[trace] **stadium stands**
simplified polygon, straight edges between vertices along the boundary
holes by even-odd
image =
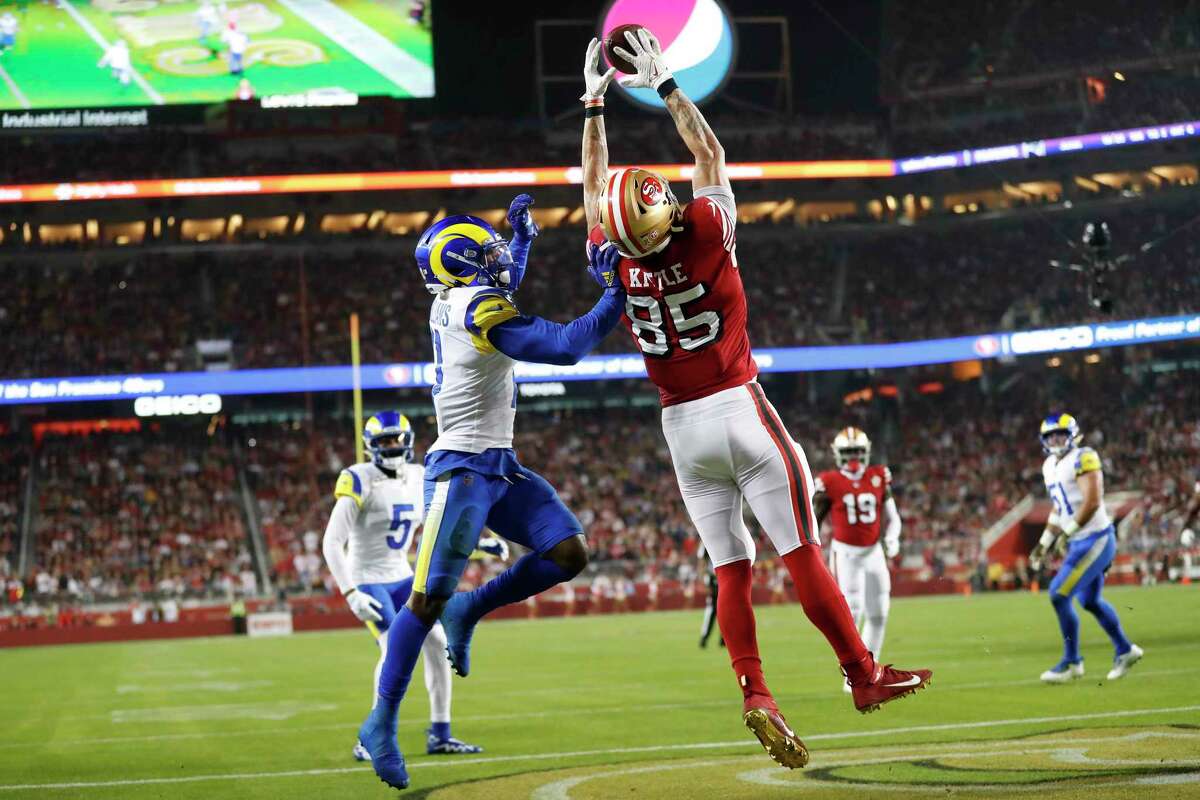
[[[331,585],[318,549],[338,469],[353,457],[349,420],[323,416],[311,427],[297,423],[257,424],[228,432],[242,444],[238,451],[223,438],[176,427],[135,433],[47,438],[37,455],[39,469],[33,565],[25,579],[29,598],[97,601],[135,595],[222,596],[253,585],[247,535],[236,480],[239,458],[248,476],[267,551],[270,579],[288,592],[323,593]],[[815,472],[832,466],[827,447],[832,431],[846,424],[862,425],[874,434],[877,459],[893,466],[896,493],[905,522],[902,563],[934,575],[971,568],[980,558],[979,533],[1027,493],[1040,494],[1041,455],[1034,432],[1036,419],[1049,408],[1070,408],[1104,458],[1107,491],[1144,491],[1143,507],[1127,547],[1151,566],[1177,550],[1177,520],[1185,505],[1200,457],[1200,388],[1185,374],[1159,374],[1138,366],[1147,358],[1134,352],[1123,369],[1113,362],[1089,366],[1084,374],[1047,380],[1022,372],[1001,393],[983,394],[976,382],[954,386],[939,394],[904,396],[897,419],[870,417],[869,405],[814,407],[778,383],[770,390],[790,429],[805,448]],[[519,419],[516,447],[524,463],[550,477],[587,529],[592,573],[691,578],[698,544],[680,499],[654,407],[592,411],[526,412]],[[4,505],[5,542],[12,542],[17,508]],[[12,474],[26,447],[8,448],[5,474]],[[431,419],[418,419],[419,444],[427,444],[434,431]],[[476,566],[466,577],[476,583],[499,565]],[[769,542],[757,532],[761,553],[769,557]]]
[[[28,572],[27,589],[35,599],[53,597],[74,602],[108,600],[136,595],[190,597],[227,595],[242,584],[240,574],[251,566],[244,521],[235,492],[235,468],[230,448],[217,437],[176,427],[169,432],[148,429],[138,433],[96,433],[86,436],[48,437],[39,450],[34,560]]]
[[[19,545],[20,523],[20,513],[26,480],[29,451],[16,436],[0,434],[0,587],[6,575],[15,573]]]
[[[128,263],[63,270],[28,260],[14,261],[17,290],[0,299],[0,363],[12,366],[8,377],[188,370],[201,367],[195,341],[206,338],[231,339],[234,367],[245,368],[340,364],[349,361],[348,314],[361,313],[365,361],[371,363],[428,360],[427,296],[408,260],[415,239],[394,239],[383,256],[378,250],[292,248],[202,249],[174,256],[130,251]],[[1048,269],[1048,258],[1073,258],[1068,242],[1077,239],[1082,222],[1041,214],[1035,219],[992,222],[970,221],[944,229],[881,229],[833,238],[765,224],[742,226],[738,253],[750,303],[751,341],[759,347],[846,342],[884,342],[969,334],[1104,319],[1086,305],[1084,283],[1076,274]],[[1119,299],[1113,317],[1120,319],[1192,311],[1200,290],[1196,240],[1185,232],[1171,236],[1112,279]],[[564,320],[591,308],[596,289],[583,272],[582,228],[548,230],[537,244],[518,300],[524,311]],[[1177,230],[1196,216],[1193,203],[1166,210],[1142,206],[1104,213],[1114,232],[1114,252],[1127,253]],[[630,352],[634,346],[622,331],[605,341],[603,352]]]

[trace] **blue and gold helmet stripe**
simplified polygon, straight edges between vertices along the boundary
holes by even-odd
[[[440,220],[423,233],[416,249],[417,262],[427,282],[433,290],[439,285],[449,287],[472,285],[486,268],[485,246],[492,242],[501,241],[496,232],[485,220],[469,215],[454,215]],[[479,250],[475,257],[457,252],[463,245],[465,241],[478,246]]]

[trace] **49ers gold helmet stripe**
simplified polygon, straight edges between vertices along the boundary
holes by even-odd
[[[600,221],[606,237],[625,257],[640,258],[658,252],[667,246],[682,213],[666,179],[655,173],[639,167],[617,169],[608,177],[600,212]]]
[[[620,240],[624,250],[633,255],[643,255],[632,241],[629,234],[628,217],[623,200],[630,169],[623,169],[611,174],[608,181],[607,192],[608,218],[611,222],[612,229]]]

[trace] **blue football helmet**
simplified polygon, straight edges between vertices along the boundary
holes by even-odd
[[[430,226],[420,237],[415,253],[417,263],[428,290],[433,294],[450,287],[483,285],[508,288],[512,278],[513,261],[508,244],[485,220],[469,215],[451,215]]]
[[[1082,442],[1082,433],[1076,420],[1072,415],[1064,413],[1048,415],[1041,423],[1040,436],[1043,451],[1048,454],[1060,457]],[[1047,442],[1047,437],[1058,432],[1064,432],[1068,434],[1067,442],[1062,445],[1052,447]]]
[[[413,460],[415,435],[409,420],[403,415],[395,411],[383,411],[372,416],[365,424],[363,434],[364,447],[371,455],[373,463],[382,468],[394,471]],[[396,438],[396,443],[384,443],[385,438]]]

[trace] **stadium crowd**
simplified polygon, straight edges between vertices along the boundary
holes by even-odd
[[[241,445],[238,453],[226,440],[173,429],[48,439],[36,456],[39,467],[33,562],[25,589],[35,599],[101,600],[142,595],[197,597],[255,591],[255,577],[242,513],[254,514],[264,535],[269,579],[279,590],[322,594],[332,587],[319,547],[338,470],[353,459],[349,420],[322,415],[314,423],[261,423],[228,431]],[[893,416],[881,416],[871,404],[814,406],[804,400],[804,382],[774,382],[768,391],[817,472],[832,467],[827,441],[844,424],[863,425],[875,439],[874,459],[892,466],[895,492],[905,522],[900,565],[926,577],[966,573],[982,560],[979,535],[1026,494],[1042,495],[1037,420],[1049,408],[1066,408],[1075,413],[1104,461],[1106,492],[1132,490],[1144,493],[1123,547],[1151,574],[1178,548],[1178,519],[1188,500],[1200,458],[1200,389],[1191,373],[1156,373],[1138,365],[1149,357],[1132,352],[1124,364],[1089,365],[1076,375],[1015,372],[1002,391],[984,393],[979,381],[950,386],[938,394],[903,393]],[[695,575],[697,539],[681,502],[654,406],[610,407],[602,419],[590,410],[522,413],[515,445],[523,463],[549,477],[586,528],[594,576],[619,582],[656,576],[691,580]],[[234,488],[239,457],[249,479],[254,508],[243,509]],[[503,566],[486,562],[472,567],[466,578],[477,583]],[[431,418],[415,419],[419,446],[427,444],[435,429]],[[771,546],[750,519],[763,559],[770,562]],[[763,582],[778,581],[769,563],[760,570]]]
[[[189,370],[203,366],[195,344],[202,339],[230,340],[233,367],[248,368],[343,364],[349,353],[348,315],[356,310],[362,318],[363,359],[369,364],[428,360],[427,297],[415,270],[398,269],[394,256],[407,260],[416,240],[405,236],[371,250],[255,247],[199,250],[169,257],[132,251],[122,264],[84,264],[72,270],[22,259],[12,265],[14,291],[0,297],[0,360],[7,378]],[[1079,259],[1070,246],[1083,224],[1054,217],[994,222],[971,220],[944,229],[886,228],[833,238],[767,224],[741,226],[737,253],[749,299],[752,342],[758,347],[847,342],[886,342],[1195,311],[1200,275],[1193,267],[1200,248],[1184,226],[1196,217],[1191,203],[1166,210],[1149,207],[1107,212],[1117,254],[1131,253],[1147,242],[1157,245],[1111,279],[1118,305],[1107,318],[1086,305],[1086,281],[1077,273],[1049,269],[1048,259]],[[595,299],[594,287],[583,270],[582,228],[547,230],[536,244],[518,300],[522,310],[563,321],[586,311]],[[601,352],[631,352],[635,345],[620,331],[604,341]]]
[[[254,585],[248,538],[235,488],[235,469],[231,449],[206,433],[173,428],[169,431],[146,429],[136,433],[104,433],[47,437],[37,452],[38,469],[33,557],[26,588],[35,597],[55,597],[72,602],[94,602],[146,595],[184,597],[223,596]]]
[[[1195,49],[1200,43],[1200,5],[1193,1],[1149,5],[1132,0],[1108,0],[1083,7],[1067,2],[952,4],[925,1],[917,3],[888,3],[884,19],[886,50],[880,55],[887,68],[907,90],[992,80],[1084,66],[1148,58]]]

